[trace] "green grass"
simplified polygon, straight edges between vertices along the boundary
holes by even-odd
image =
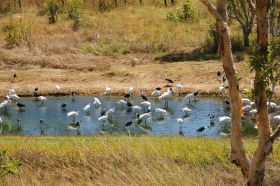
[[[50,184],[55,180],[55,174],[61,174],[58,183],[68,184],[69,183],[83,184],[94,183],[104,185],[111,183],[116,183],[116,185],[129,185],[133,183],[137,185],[185,185],[184,183],[190,183],[186,185],[203,185],[209,181],[209,185],[224,184],[232,185],[242,182],[240,171],[233,165],[229,163],[230,145],[230,139],[204,138],[165,137],[137,136],[132,137],[124,136],[60,136],[56,137],[48,136],[38,137],[16,136],[0,136],[0,148],[23,163],[23,167],[18,172],[22,179],[23,183],[39,185]],[[274,146],[274,153],[269,156],[269,162],[275,165],[273,168],[269,168],[267,175],[271,183],[278,179],[273,175],[279,171],[280,155],[280,143],[276,142]],[[256,146],[256,139],[245,139],[245,148],[249,155],[252,155]],[[5,181],[9,184],[14,179],[18,179],[14,176],[10,176]],[[89,182],[87,175],[92,175],[94,178]],[[76,176],[74,180],[70,177]]]

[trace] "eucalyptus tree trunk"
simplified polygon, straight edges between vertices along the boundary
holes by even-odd
[[[165,7],[167,7],[167,0],[164,0]]]
[[[259,134],[259,139],[258,146],[253,156],[252,165],[249,173],[248,186],[259,186],[264,185],[265,161],[267,156],[272,149],[272,144],[270,140],[271,130],[268,115],[268,111],[266,91],[267,86],[263,83],[264,73],[262,68],[255,68],[256,72],[255,77],[254,90],[255,100],[257,111],[257,123]],[[255,55],[256,59],[256,65],[260,67],[265,65],[268,61],[268,34],[269,30],[268,21],[268,0],[257,0],[256,6],[257,28],[257,50]]]
[[[241,118],[242,110],[241,112],[242,105],[241,98],[238,81],[236,75],[236,70],[233,61],[232,51],[231,49],[230,30],[227,21],[228,21],[226,7],[227,9],[227,0],[217,0],[217,6],[216,10],[209,0],[199,0],[205,4],[212,15],[216,18],[220,44],[219,51],[222,58],[223,67],[227,78],[229,83],[229,92],[231,103],[231,112],[232,122],[231,126],[232,130],[231,145],[231,162],[240,167],[243,174],[246,179],[249,175],[249,163],[244,150],[243,145],[241,122]]]

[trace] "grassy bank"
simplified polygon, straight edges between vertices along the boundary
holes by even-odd
[[[229,139],[199,138],[165,137],[153,137],[143,136],[130,138],[127,136],[82,136],[42,137],[8,136],[0,136],[0,148],[6,151],[11,155],[22,162],[23,166],[18,170],[16,175],[10,176],[5,179],[8,185],[48,185],[52,184],[59,185],[126,185],[241,185],[243,181],[239,170],[234,166],[229,163],[230,143]],[[274,153],[270,155],[267,164],[267,184],[272,185],[279,183],[280,161],[280,144],[278,141],[274,147]],[[256,139],[246,139],[245,144],[246,149],[251,156],[256,146]]]

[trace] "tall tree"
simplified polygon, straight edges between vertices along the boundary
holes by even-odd
[[[257,46],[256,50],[255,57],[251,59],[252,68],[255,70],[254,91],[254,94],[257,111],[257,123],[259,134],[259,139],[258,146],[254,154],[249,174],[248,185],[252,186],[259,185],[264,185],[265,161],[268,155],[272,150],[272,145],[275,139],[279,134],[280,130],[280,126],[276,129],[275,133],[271,134],[271,129],[268,114],[267,98],[266,91],[268,87],[269,83],[267,75],[268,71],[270,67],[268,58],[269,54],[268,48],[269,44],[269,38],[268,9],[268,0],[257,0],[256,3],[257,32]]]
[[[250,176],[249,175],[249,163],[247,158],[243,147],[243,143],[241,127],[241,109],[242,105],[241,98],[238,81],[237,79],[235,65],[234,67],[232,52],[231,48],[230,31],[227,21],[228,21],[227,10],[227,0],[217,0],[217,8],[214,7],[209,0],[199,0],[205,4],[212,15],[216,18],[219,35],[220,47],[220,54],[222,58],[223,67],[227,77],[229,84],[229,92],[231,103],[231,110],[232,122],[231,129],[232,127],[231,150],[231,162],[241,167],[241,170],[246,177]]]
[[[249,36],[252,32],[254,22],[255,14],[255,6],[252,0],[229,0],[229,6],[228,6],[230,13],[230,17],[238,21],[241,27],[243,34],[243,43],[244,47],[249,47],[250,42],[249,41]]]
[[[257,111],[257,124],[259,132],[259,137],[258,146],[255,152],[251,164],[249,159],[246,156],[243,145],[241,129],[241,123],[240,119],[241,115],[240,106],[241,106],[239,88],[235,70],[232,58],[232,55],[230,39],[230,33],[227,21],[227,15],[226,10],[227,0],[217,0],[217,8],[215,8],[209,0],[199,0],[204,3],[212,15],[216,18],[220,37],[220,52],[222,59],[224,69],[229,82],[229,93],[231,101],[232,128],[231,145],[231,161],[242,168],[241,170],[245,178],[247,178],[247,184],[250,186],[260,186],[264,184],[265,161],[267,157],[272,150],[272,145],[274,141],[280,133],[280,124],[273,133],[271,133],[270,124],[268,118],[268,113],[266,93],[266,89],[269,83],[267,82],[268,76],[268,72],[271,68],[268,63],[268,20],[267,15],[268,9],[267,4],[267,0],[257,0],[256,12],[257,18],[257,48],[256,55],[252,61],[252,68],[256,71],[254,87],[254,93]]]

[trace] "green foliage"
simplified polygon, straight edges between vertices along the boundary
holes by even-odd
[[[3,31],[5,36],[6,46],[8,48],[12,48],[18,46],[23,43],[25,42],[30,49],[31,45],[32,27],[32,26],[30,22],[23,19],[22,18],[14,20],[15,19],[10,18],[9,22],[3,25],[2,30]]]
[[[7,155],[6,151],[0,151],[0,179],[3,179],[6,175],[13,174],[14,174],[17,169],[21,166],[21,163],[18,161],[13,159]]]
[[[218,52],[219,42],[219,35],[217,31],[216,26],[214,23],[213,25],[211,25],[206,36],[206,38],[204,44],[204,48],[209,52]],[[231,37],[231,43],[232,51],[235,52],[241,52],[245,50],[242,39],[242,36],[239,34],[233,34]]]
[[[73,19],[73,28],[75,31],[78,27],[80,23],[81,13],[81,9],[83,4],[83,0],[68,0],[66,4],[66,11],[68,15],[68,16],[72,21]]]
[[[211,25],[207,34],[206,39],[204,45],[204,47],[202,47],[208,51],[208,52],[212,52],[213,53],[218,51],[218,45],[219,47],[218,39],[219,41],[218,36],[218,35],[217,31],[216,26],[214,23],[213,25]]]
[[[278,37],[271,37],[269,41],[269,45],[260,47],[260,49],[255,52],[255,56],[251,57],[250,59],[251,71],[255,71],[259,72],[259,75],[255,83],[254,96],[259,91],[265,89],[267,94],[271,97],[273,93],[269,88],[268,88],[270,84],[276,84],[280,79],[280,38]]]
[[[231,37],[231,41],[232,51],[236,52],[240,52],[245,50],[245,48],[243,44],[243,40],[241,35],[239,34],[233,34]]]
[[[61,5],[59,0],[46,0],[44,4],[44,7],[45,11],[47,14],[49,21],[50,24],[55,24],[53,23],[57,22],[59,12],[61,11]]]
[[[194,8],[189,0],[186,0],[184,4],[183,5],[182,9],[177,10],[177,12],[175,13],[171,12],[167,12],[165,15],[166,20],[173,21],[178,21],[183,22],[191,19],[194,18],[196,13]]]

